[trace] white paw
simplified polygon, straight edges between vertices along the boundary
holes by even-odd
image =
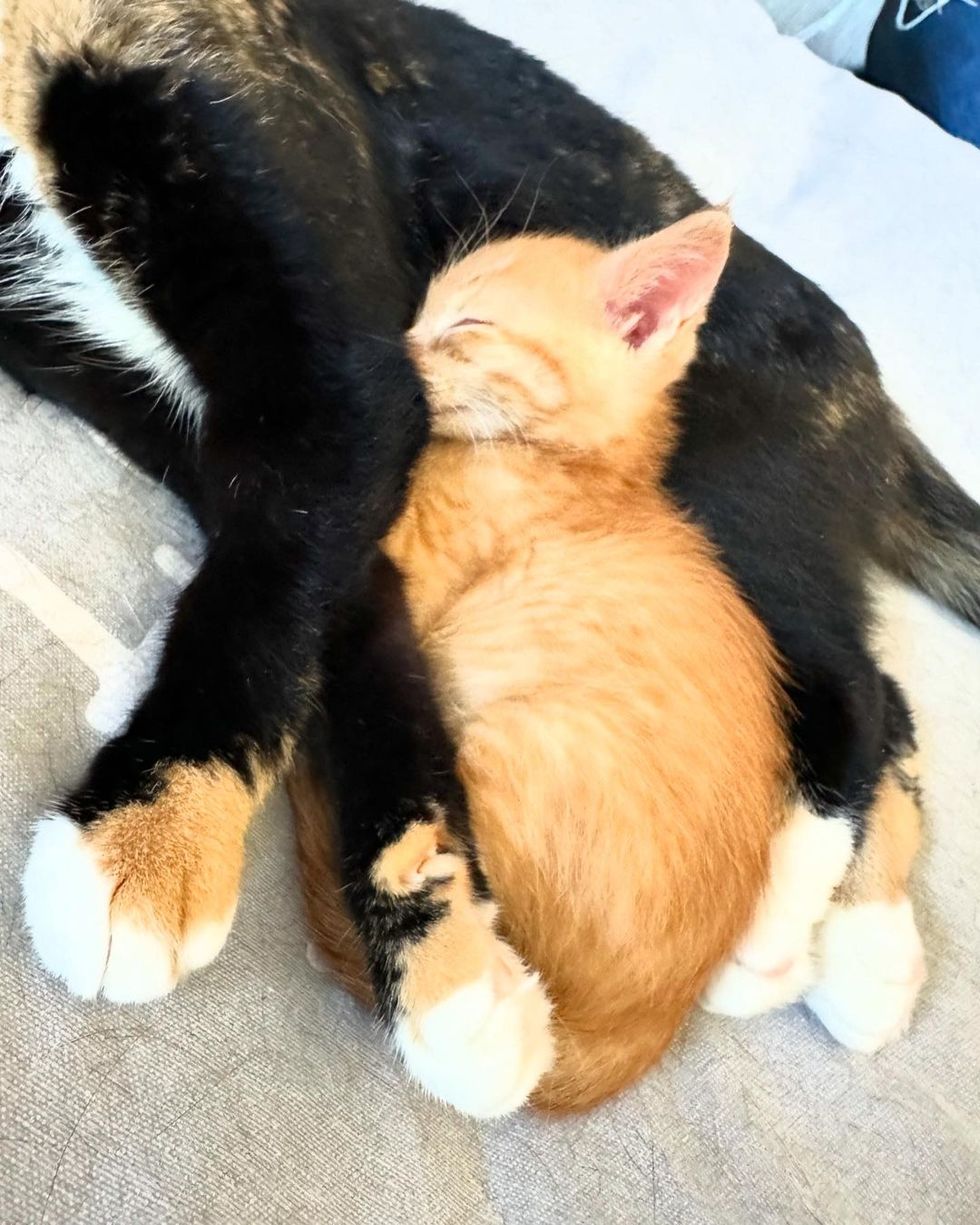
[[[504,942],[497,940],[493,966],[480,978],[460,988],[432,1008],[417,1021],[400,1020],[395,1031],[396,1044],[410,1073],[427,1091],[463,1113],[478,1118],[494,1118],[520,1109],[555,1058],[550,1028],[550,1003],[537,975],[531,974]]]
[[[770,860],[770,878],[755,915],[735,954],[716,971],[700,1002],[706,1011],[737,1017],[754,1016],[799,1000],[814,980],[811,950],[813,928],[827,912],[832,894],[845,873],[852,855],[853,833],[847,819],[817,815],[801,799],[773,841]]]
[[[910,901],[905,898],[893,903],[878,901],[850,907],[833,906],[820,935],[818,981],[806,998],[806,1003],[834,1038],[852,1049],[869,1054],[901,1036],[909,1026],[916,999],[926,976],[924,956]]]
[[[740,1018],[748,1018],[794,1002],[801,998],[813,981],[813,967],[808,948],[803,951],[775,963],[769,968],[760,965],[754,966],[738,956],[724,963],[715,974],[701,997],[700,1006],[708,1012]]]
[[[157,919],[150,905],[133,906],[121,886],[125,883],[103,869],[91,835],[63,814],[47,814],[38,822],[22,881],[25,918],[36,954],[47,971],[64,981],[70,992],[89,1000],[99,995],[115,1003],[143,1003],[167,994],[183,974],[210,962],[224,945],[234,914],[229,914],[226,921],[200,923],[183,932]]]

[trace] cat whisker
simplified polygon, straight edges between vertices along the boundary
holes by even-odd
[[[556,156],[546,165],[540,177],[536,188],[523,226],[520,232],[522,237],[526,234],[531,222],[532,218],[540,199],[545,179],[559,158]]]

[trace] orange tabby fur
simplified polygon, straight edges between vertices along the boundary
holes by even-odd
[[[673,440],[672,408],[666,390],[692,359],[698,325],[727,252],[729,224],[723,213],[708,212],[611,254],[572,238],[518,237],[470,254],[434,283],[410,340],[432,402],[435,435],[414,476],[408,506],[384,545],[405,574],[413,619],[435,669],[471,804],[474,838],[500,909],[500,931],[542,976],[553,1002],[557,1059],[533,1098],[540,1107],[572,1111],[597,1103],[636,1079],[659,1057],[698,998],[707,978],[745,930],[766,879],[770,838],[782,815],[787,755],[773,648],[697,528],[685,520],[656,482]],[[301,772],[292,789],[311,928],[326,958],[341,965],[348,985],[364,998],[363,968],[331,876],[323,799]],[[646,294],[647,321],[630,304]]]

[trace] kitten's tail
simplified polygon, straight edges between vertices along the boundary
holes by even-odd
[[[337,849],[338,840],[324,778],[301,752],[285,783],[293,814],[298,868],[309,937],[308,958],[314,967],[328,972],[359,1002],[369,1008],[374,1006],[374,992],[361,942],[344,903]]]
[[[873,546],[874,559],[897,577],[912,584],[974,625],[980,627],[980,507],[959,485],[910,431],[903,430],[896,471],[891,475],[888,508],[878,518]]]
[[[607,1019],[601,1028],[580,1026],[567,1017],[555,1027],[556,1057],[553,1068],[539,1083],[530,1100],[535,1109],[560,1115],[586,1111],[602,1104],[636,1082],[657,1063],[672,1041],[691,1006],[690,1000],[675,1009],[638,1009],[628,1018]]]

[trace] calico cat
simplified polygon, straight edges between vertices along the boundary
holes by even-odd
[[[588,1108],[628,1085],[658,1058],[718,966],[743,934],[767,878],[770,842],[782,824],[789,758],[779,701],[781,672],[765,633],[718,565],[702,533],[682,516],[660,486],[676,433],[668,392],[694,356],[694,335],[727,255],[731,221],[721,211],[706,211],[612,252],[569,237],[513,238],[476,250],[435,279],[409,338],[433,411],[433,438],[416,468],[405,509],[383,547],[405,574],[408,606],[458,741],[458,768],[470,799],[473,838],[499,908],[499,930],[542,977],[553,1005],[555,1060],[535,1088],[532,1101],[550,1111]],[[322,797],[301,765],[290,784],[310,931],[321,955],[359,999],[371,998],[336,874]],[[877,806],[885,821],[853,872],[887,871],[904,890],[917,830],[895,830],[901,812]],[[451,871],[431,828],[401,865],[406,881]],[[501,1079],[495,1112],[518,1105],[541,1072],[548,1051],[543,1042],[516,1081]],[[418,1056],[418,1035],[402,1045],[410,1071]],[[797,899],[779,898],[783,923]],[[465,1104],[458,1082],[444,1096]],[[746,971],[739,960],[721,978]],[[522,1021],[540,1026],[540,1009]]]
[[[235,907],[244,828],[303,737],[316,736],[340,829],[342,874],[385,1022],[414,1014],[402,971],[441,908],[379,890],[372,867],[415,823],[447,818],[468,861],[473,905],[487,895],[467,838],[467,810],[448,739],[406,622],[398,581],[375,550],[401,508],[409,471],[426,438],[425,396],[402,341],[428,280],[457,241],[484,229],[566,232],[610,244],[661,228],[701,205],[691,185],[641,138],[528,57],[445,13],[391,0],[1,0],[0,5],[0,284],[0,361],[30,389],[64,401],[187,499],[208,537],[205,563],[179,602],[157,676],[124,731],[101,750],[82,782],[39,823],[24,879],[26,914],[41,961],[78,993],[129,1002],[156,996],[221,950]],[[810,934],[914,744],[905,701],[869,654],[865,562],[874,557],[975,622],[980,618],[980,511],[906,430],[883,391],[863,338],[821,291],[738,232],[694,362],[677,393],[679,440],[665,480],[675,496],[705,528],[788,662],[798,819],[786,847],[782,892],[810,902],[786,925],[761,914],[756,968],[807,967]],[[841,996],[814,1001],[826,1021],[874,1046],[905,1022],[915,989],[876,1012],[896,974],[879,959],[863,974],[871,1004],[839,1025]],[[913,949],[907,911],[869,902],[834,927],[841,957],[886,934],[905,960]],[[751,1011],[799,991],[800,976],[761,973],[743,983],[725,1007]]]

